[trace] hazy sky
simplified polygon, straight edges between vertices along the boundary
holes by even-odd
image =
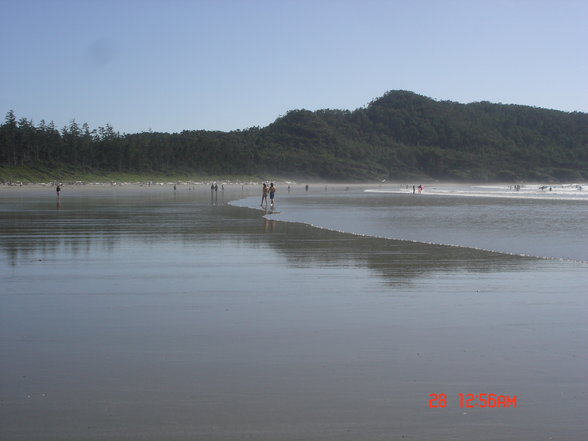
[[[131,133],[148,130],[173,132],[196,129],[225,131],[267,125],[289,110],[333,108],[353,110],[394,89],[408,90],[437,99],[462,102],[485,101],[521,104],[571,111],[588,112],[588,2],[584,0],[520,1],[318,0],[221,0],[199,1],[161,0],[72,1],[62,0],[0,0],[0,111],[3,117],[11,109],[38,124],[41,119],[55,122],[59,128],[73,120],[89,123],[92,129],[110,123],[117,131]]]

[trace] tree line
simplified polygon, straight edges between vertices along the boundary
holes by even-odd
[[[571,113],[517,105],[494,104],[487,102],[464,104],[448,101],[438,101],[406,91],[391,91],[361,108],[354,110],[292,110],[266,127],[256,127],[228,132],[195,130],[186,130],[179,133],[144,132],[132,134],[121,134],[108,125],[94,129],[74,121],[58,130],[52,122],[41,121],[38,125],[9,111],[0,129],[0,165],[5,167],[48,166],[58,170],[64,167],[82,172],[185,173],[239,175],[273,174],[283,176],[335,179],[406,179],[412,177],[484,181],[547,180],[576,180],[588,178],[588,114],[577,112]]]

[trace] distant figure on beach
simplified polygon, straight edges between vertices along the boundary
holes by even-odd
[[[273,183],[271,183],[269,189],[269,197],[270,195],[271,206],[274,207],[274,198],[276,190],[276,189]],[[267,204],[267,201],[266,202]]]
[[[308,183],[305,187],[306,192],[308,192],[309,188],[309,187]]]
[[[262,208],[264,205],[264,201],[265,201],[265,205],[267,208],[267,198],[269,191],[269,189],[266,183],[263,183],[262,194],[261,204]]]
[[[215,182],[214,187],[215,194],[217,191],[218,193],[218,186]]]
[[[416,192],[416,187],[414,185],[412,186],[413,194],[417,193]]]
[[[288,185],[288,189],[287,187],[288,193],[290,193],[291,189],[290,185]]]
[[[176,184],[174,184],[174,191],[176,191]]]
[[[212,183],[211,186],[211,194],[214,190],[214,183]]]
[[[57,185],[56,189],[56,193],[58,198],[60,197],[60,192],[61,190],[60,185]]]
[[[421,194],[424,187],[421,185],[419,185],[418,188],[418,193]]]

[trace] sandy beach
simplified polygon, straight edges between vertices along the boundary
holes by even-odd
[[[263,211],[231,206],[227,202],[261,194],[257,185],[227,183],[224,189],[212,194],[208,184],[148,187],[134,186],[65,186],[58,203],[52,189],[43,187],[3,188],[0,192],[0,270],[3,278],[0,299],[0,441],[69,440],[398,440],[585,440],[587,436],[588,382],[586,376],[586,267],[585,263],[540,259],[455,247],[439,246],[353,235],[263,218]],[[517,407],[462,407],[459,393],[517,396]],[[312,194],[362,191],[367,186],[319,183],[310,186]],[[432,394],[446,394],[446,407],[431,407]],[[292,185],[292,195],[305,194],[304,183]],[[282,182],[277,196],[288,197]]]

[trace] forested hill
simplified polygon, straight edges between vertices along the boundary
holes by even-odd
[[[80,126],[74,121],[59,131],[52,123],[34,124],[9,112],[0,128],[0,165],[4,167],[50,167],[89,171],[118,171],[144,173],[192,173],[218,175],[271,175],[333,179],[406,179],[412,177],[485,181],[550,180],[574,181],[588,178],[588,113],[572,113],[515,105],[494,104],[487,102],[465,104],[435,100],[405,91],[391,91],[363,108],[353,110],[292,110],[266,127],[228,132],[188,131],[173,134],[148,132],[121,135],[109,126],[92,131],[87,124]]]

